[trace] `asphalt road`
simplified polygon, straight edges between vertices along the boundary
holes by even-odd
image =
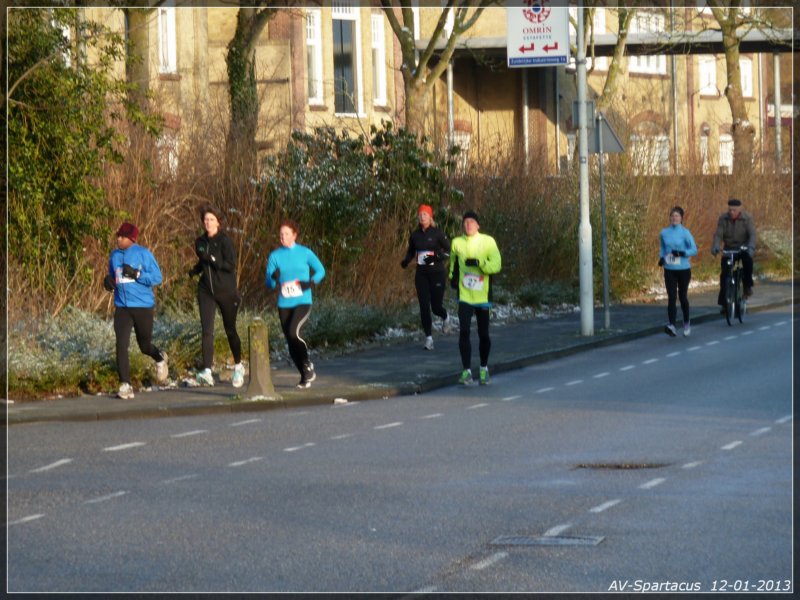
[[[425,395],[267,413],[87,423],[47,423],[8,428],[8,592],[327,591],[444,592],[513,591],[546,592],[665,591],[792,591],[792,380],[790,307],[752,315],[745,324],[728,327],[723,320],[695,327],[691,338],[653,336],[496,376],[489,387],[447,388]]]

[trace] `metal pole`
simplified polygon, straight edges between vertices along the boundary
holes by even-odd
[[[603,281],[604,325],[605,330],[610,330],[609,280],[608,242],[607,233],[604,170],[603,141],[603,114],[598,110],[596,128],[597,132],[599,165],[601,209],[601,237]]]
[[[776,151],[775,156],[776,164],[775,173],[781,173],[782,153],[781,114],[780,113],[781,104],[780,77],[780,56],[778,52],[773,52],[773,74],[774,96],[774,111],[775,133],[775,143]]]
[[[673,156],[674,174],[678,174],[678,161],[679,157],[678,134],[678,101],[677,78],[677,56],[672,53],[671,58],[672,94],[673,137]],[[673,36],[675,32],[674,21],[674,9],[672,0],[670,0],[670,30]]]
[[[527,175],[529,166],[529,116],[528,112],[529,96],[529,88],[528,69],[521,69],[522,85],[522,119],[523,141],[523,145],[525,172]]]
[[[454,143],[454,103],[453,68],[452,61],[449,60],[446,71],[447,91],[447,114],[448,136],[448,141],[447,145],[448,151],[451,149]]]
[[[587,119],[586,101],[587,95],[586,52],[584,34],[583,2],[579,0],[578,4],[577,35],[577,93],[579,124],[578,130],[579,144],[579,188],[580,210],[579,239],[579,271],[580,293],[581,333],[585,336],[592,336],[594,332],[592,262],[592,233],[590,219]]]
[[[560,147],[561,149],[560,140],[560,121],[561,117],[560,104],[559,74],[558,68],[553,68],[554,78],[555,111],[555,129],[556,137],[555,141],[556,145],[556,173],[560,175],[561,171],[560,165],[561,163]]]

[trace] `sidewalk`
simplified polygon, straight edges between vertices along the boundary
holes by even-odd
[[[225,412],[245,412],[333,403],[336,398],[361,401],[424,392],[455,384],[461,371],[457,331],[443,337],[434,333],[435,351],[423,351],[422,341],[395,343],[314,362],[318,376],[311,388],[302,390],[295,388],[299,376],[295,369],[284,363],[271,365],[272,381],[278,398],[270,400],[242,400],[249,382],[237,390],[226,381],[212,388],[166,388],[151,392],[137,391],[134,399],[123,400],[107,395],[7,404],[7,425],[45,421],[87,421],[107,419],[142,418]],[[579,313],[508,324],[491,326],[492,348],[489,366],[493,375],[578,352],[662,332],[666,319],[666,300],[649,303],[612,305],[610,313],[611,331],[603,330],[604,316],[602,307],[595,309],[594,323],[595,335],[587,338],[580,334],[581,322]],[[749,312],[792,304],[792,281],[769,282],[757,282],[748,306]],[[714,321],[714,326],[726,325],[716,303],[717,290],[707,288],[690,295],[693,327]],[[473,322],[473,371],[477,366],[477,336]]]

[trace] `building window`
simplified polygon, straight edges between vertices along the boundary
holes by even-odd
[[[719,149],[719,172],[722,174],[731,174],[733,170],[733,164],[734,144],[732,136],[726,133],[720,134]]]
[[[363,113],[360,98],[360,84],[361,76],[359,67],[360,41],[359,31],[358,8],[353,2],[340,1],[333,4],[333,49],[335,112],[341,114],[357,114]]]
[[[319,105],[324,104],[323,91],[322,39],[321,28],[321,10],[317,8],[311,8],[306,10],[306,40],[307,62],[307,88],[309,104]]]
[[[666,55],[641,55],[639,56],[629,56],[628,61],[628,68],[630,73],[666,75]],[[631,21],[630,28],[630,33],[663,33],[665,30],[665,20],[663,14],[639,10]]]
[[[164,6],[158,8],[158,29],[159,51],[159,72],[168,74],[177,73],[177,54],[176,31],[176,12],[174,7]]]
[[[156,147],[160,170],[161,179],[164,180],[174,179],[177,174],[178,166],[178,135],[177,131],[165,128],[159,137],[156,142]]]
[[[587,64],[587,70],[608,71],[609,57],[591,57],[591,50],[587,45]],[[606,32],[606,10],[598,7],[594,12],[592,24],[594,35],[601,34]],[[567,64],[567,68],[572,69],[576,68],[576,57],[570,53]],[[577,22],[577,7],[569,7],[569,16]],[[577,34],[576,29],[571,19],[569,22],[569,34],[574,38]],[[589,25],[585,23],[585,27]],[[587,39],[591,41],[591,37]]]
[[[710,174],[709,153],[709,131],[705,128],[701,131],[699,149],[701,165],[701,170],[702,174]]]
[[[716,57],[712,55],[703,55],[698,58],[699,66],[699,92],[701,95],[719,97],[719,90],[717,86],[716,65]]]
[[[386,53],[385,44],[384,19],[382,14],[372,14],[371,19],[372,45],[373,101],[375,105],[386,106],[387,100]]]
[[[666,134],[650,135],[633,134],[630,139],[630,154],[632,158],[635,175],[651,175],[668,174],[670,170],[669,139]]]
[[[753,63],[751,59],[744,57],[746,58],[740,58],[740,71],[742,95],[746,98],[753,98]]]

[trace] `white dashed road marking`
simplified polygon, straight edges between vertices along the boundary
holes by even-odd
[[[651,489],[663,483],[667,479],[663,478],[656,478],[649,481],[639,486],[640,489]]]
[[[238,422],[233,423],[228,426],[232,427],[236,427],[245,425],[250,424],[258,423],[261,422],[261,419],[248,419],[250,420],[246,420]]]
[[[635,365],[627,365],[619,369],[619,371],[626,371],[631,370],[635,368]]]
[[[552,387],[544,387],[546,388],[541,388],[537,390],[536,391],[537,395],[539,393],[543,393],[551,391],[555,388]]]
[[[554,527],[550,529],[543,534],[544,537],[554,537],[559,535],[571,527],[572,527],[572,523],[565,523],[567,524],[562,524]]]
[[[504,401],[512,401],[518,399],[522,397],[521,395],[515,395],[513,396],[505,397],[500,400]]]
[[[69,458],[65,459],[61,459],[55,462],[45,466],[30,470],[31,473],[35,473],[42,472],[54,469],[58,467],[72,462],[72,459]]]
[[[334,436],[333,436],[329,439],[333,440],[340,440],[348,438],[353,436],[353,434],[348,433],[346,434],[342,434]]]
[[[602,378],[607,376],[611,374],[608,372],[601,372],[603,373],[599,373],[593,376],[593,378]]]
[[[172,438],[181,438],[186,437],[208,433],[208,430],[195,430],[193,431],[189,431],[181,433],[171,435]]]
[[[770,431],[771,431],[772,427],[764,427],[751,432],[749,435],[754,437],[759,436]]]
[[[379,430],[397,427],[403,425],[403,422],[393,422],[383,425],[375,426],[374,429]]]
[[[469,410],[481,408],[488,406],[488,404],[486,403],[480,403],[465,408],[465,410]]]
[[[590,509],[589,508],[589,512],[594,513],[600,513],[620,503],[622,499],[614,499],[601,504]]]
[[[688,348],[687,351],[692,352],[690,351],[695,351],[701,349],[701,346],[695,346]]]
[[[17,525],[26,523],[37,520],[44,517],[44,514],[33,514],[14,521],[11,521],[7,523],[8,526]]]
[[[682,466],[683,469],[691,469],[703,464],[703,461],[692,461],[694,462],[690,462],[683,465]]]
[[[656,358],[650,358],[652,359],[644,360],[642,364],[646,365],[654,363],[658,361],[658,359]]]
[[[730,335],[723,338],[725,341],[729,341],[737,338],[739,336],[735,335]]]
[[[783,424],[788,422],[792,420],[792,415],[788,415],[786,416],[781,418],[775,421],[776,424]]]
[[[163,484],[169,484],[194,478],[198,476],[197,474],[188,474],[186,475],[180,476],[168,479],[162,481]]]
[[[720,343],[719,342],[718,340],[712,340],[714,341],[710,341],[705,344],[707,346],[712,346]]]
[[[746,331],[741,334],[743,335],[752,335],[753,333],[753,331]]]
[[[420,418],[423,419],[430,419],[439,418],[443,416],[443,414],[441,413],[435,413],[427,415],[426,415]]]
[[[233,462],[228,464],[229,467],[237,467],[256,462],[260,461],[264,459],[264,457],[253,457],[239,461]]]
[[[681,353],[681,351],[674,351],[676,352],[672,352],[666,355],[669,358],[679,356]]]
[[[134,442],[132,443],[124,444],[116,446],[107,447],[103,449],[103,451],[110,452],[125,450],[143,446],[146,445],[144,442]]]
[[[770,329],[772,327],[767,325],[768,326],[765,326],[759,327],[759,331],[762,331]]]
[[[737,447],[743,443],[742,441],[735,441],[721,447],[721,450],[727,450],[725,451],[731,450]]]
[[[312,442],[309,442],[302,445],[293,447],[284,448],[284,452],[292,452],[303,449],[315,446],[316,444]]]
[[[482,570],[487,568],[495,564],[508,556],[508,552],[498,552],[475,564],[470,567],[473,570]]]
[[[119,491],[107,495],[85,501],[84,504],[92,504],[104,502],[113,499],[126,495],[129,492],[125,491]]]
[[[577,385],[583,382],[583,380],[579,379],[578,380],[574,380],[566,383],[565,386],[572,386]]]

